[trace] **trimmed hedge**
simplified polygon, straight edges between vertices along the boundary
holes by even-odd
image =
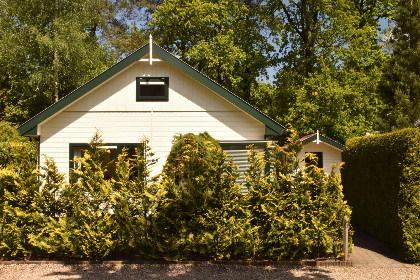
[[[347,141],[343,154],[344,167],[342,171],[342,178],[345,196],[353,210],[353,224],[385,242],[389,247],[395,250],[408,261],[415,262],[420,262],[420,128],[410,128],[384,134],[353,138]]]

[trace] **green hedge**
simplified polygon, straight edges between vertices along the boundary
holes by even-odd
[[[178,135],[174,139],[173,146],[163,171],[159,176],[152,177],[150,172],[156,161],[146,139],[140,142],[133,157],[125,150],[116,158],[114,178],[108,179],[105,175],[110,165],[101,161],[110,151],[101,147],[104,143],[99,132],[95,133],[84,155],[74,160],[78,168],[70,170],[70,183],[66,183],[64,174],[60,173],[52,160],[46,159],[40,172],[31,158],[31,149],[23,149],[16,160],[0,167],[0,258],[18,258],[34,256],[96,259],[111,258],[125,254],[138,255],[153,259],[181,260],[188,258],[209,258],[218,259],[247,258],[287,260],[327,257],[338,258],[342,256],[342,220],[350,217],[351,212],[343,197],[339,174],[326,175],[317,165],[314,155],[308,155],[305,167],[299,167],[301,160],[297,156],[302,145],[297,133],[292,131],[285,148],[271,142],[264,153],[252,148],[248,154],[249,167],[244,175],[245,181],[237,183],[237,168],[222,150],[218,142],[207,133]],[[246,195],[240,193],[244,185],[249,190]]]
[[[353,224],[385,242],[389,247],[397,251],[407,260],[413,262],[420,262],[420,181],[420,128],[411,128],[390,133],[354,138],[347,141],[343,154],[344,167],[342,171],[342,177],[345,196],[353,210]]]

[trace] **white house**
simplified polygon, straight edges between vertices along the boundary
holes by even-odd
[[[301,138],[303,148],[297,157],[304,158],[306,153],[311,153],[315,154],[318,158],[318,166],[325,169],[324,170],[326,173],[330,174],[333,165],[337,165],[336,173],[340,171],[338,165],[338,164],[342,162],[342,152],[345,146],[329,138],[322,135],[318,132],[313,134],[307,135]]]
[[[206,131],[221,142],[223,148],[232,153],[244,157],[244,147],[252,143],[265,146],[267,137],[283,133],[284,127],[240,98],[155,44],[151,41],[149,43],[35,116],[20,126],[18,130],[21,135],[33,137],[39,142],[39,158],[41,166],[45,155],[54,159],[60,172],[67,173],[72,165],[71,160],[80,155],[91,139],[96,130],[100,130],[107,147],[111,150],[111,157],[116,157],[123,147],[131,147],[139,143],[139,139],[146,137],[150,140],[150,144],[159,161],[153,173],[159,173],[171,148],[173,136],[178,133],[198,133]]]

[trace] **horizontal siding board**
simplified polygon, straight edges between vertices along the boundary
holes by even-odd
[[[240,111],[240,109],[225,100],[217,94],[175,68],[170,63],[164,62],[157,63],[151,66],[144,62],[137,62],[124,71],[124,75],[120,75],[109,80],[94,91],[81,99],[65,110],[68,111],[167,111]],[[136,102],[136,77],[148,77],[169,77],[169,101],[144,101]]]
[[[88,143],[96,130],[100,130],[105,143],[138,143],[142,137],[151,138],[152,149],[160,160],[155,167],[155,174],[160,172],[171,147],[174,134],[191,132],[196,133],[207,131],[215,138],[222,141],[264,140],[264,125],[258,122],[247,122],[251,118],[244,112],[216,112],[212,113],[204,112],[99,112],[76,112],[66,111],[42,125],[41,147],[40,152],[54,158],[59,167],[61,172],[68,172],[69,148],[69,143]]]
[[[149,138],[152,149],[160,160],[154,170],[154,174],[160,172],[170,150],[174,135],[180,133],[198,133],[206,131],[215,138],[221,141],[245,141],[264,140],[266,124],[231,103],[216,93],[167,62],[155,62],[152,66],[144,62],[135,62],[118,74],[109,79],[72,104],[63,111],[38,125],[42,133],[40,139],[40,152],[49,156],[53,156],[61,172],[68,172],[69,148],[69,143],[88,143],[97,129],[101,131],[105,143],[137,143],[144,137]],[[169,101],[136,102],[136,77],[169,77]],[[237,158],[242,171],[246,170],[246,153]]]

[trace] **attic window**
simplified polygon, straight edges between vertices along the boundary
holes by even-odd
[[[169,77],[136,77],[136,101],[168,101]]]

